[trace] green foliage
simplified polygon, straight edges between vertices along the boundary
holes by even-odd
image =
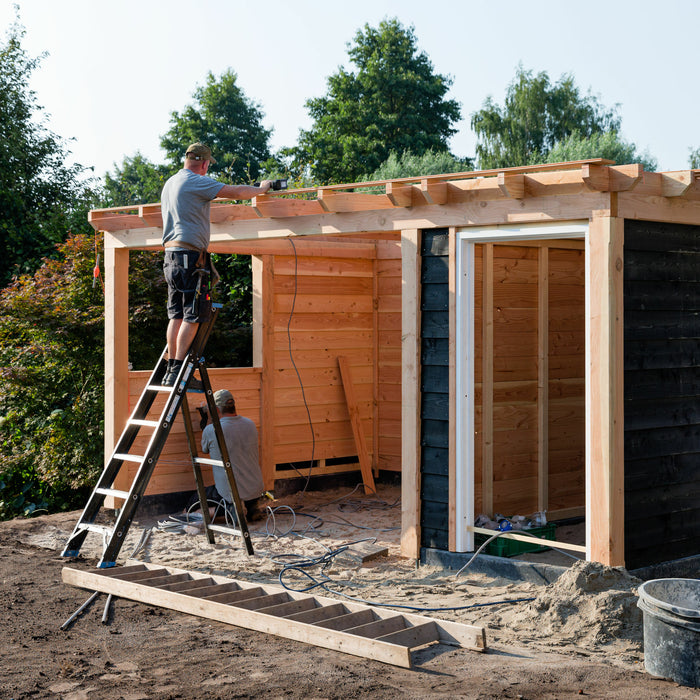
[[[58,246],[59,260],[46,259],[36,274],[21,276],[0,293],[0,480],[0,517],[29,513],[37,507],[55,509],[78,504],[87,486],[99,472],[102,463],[103,387],[103,295],[101,287],[92,285],[95,242],[88,236],[70,236],[66,242]]]
[[[328,91],[325,96],[308,100],[306,106],[314,123],[309,131],[301,131],[298,145],[294,150],[294,173],[303,174],[307,168],[318,183],[356,182],[366,173],[376,170],[394,152],[410,151],[418,155],[430,150],[447,151],[447,141],[456,131],[452,125],[460,119],[460,107],[456,101],[444,99],[452,80],[435,72],[427,54],[419,52],[413,28],[405,29],[397,19],[382,20],[377,29],[366,26],[358,31],[348,53],[350,60],[358,69],[354,73],[340,68],[338,73],[328,78]]]
[[[93,272],[97,255],[101,253],[102,240],[93,236],[72,235],[56,248],[57,259],[46,259],[34,275],[24,275],[0,292],[0,519],[31,513],[38,509],[60,510],[83,505],[90,486],[100,471],[103,463],[104,302],[102,285],[94,282]],[[162,255],[145,250],[130,254],[129,306],[130,358],[135,368],[152,368],[165,345],[165,300],[167,295],[162,273]]]
[[[691,150],[689,160],[689,164],[690,168],[696,169],[700,168],[700,146],[694,150]]]
[[[615,111],[604,108],[593,94],[582,96],[571,75],[564,75],[553,86],[546,71],[533,76],[532,71],[526,71],[520,66],[513,81],[508,87],[504,105],[499,107],[489,96],[482,109],[472,114],[471,125],[477,135],[478,141],[476,149],[479,168],[485,169],[520,166],[544,161],[552,147],[576,131],[583,137],[609,131],[619,132],[620,120]]]
[[[647,153],[641,154],[637,152],[635,144],[626,142],[614,131],[593,134],[587,137],[581,135],[577,130],[550,149],[544,161],[550,163],[581,160],[593,158],[602,158],[614,161],[615,164],[641,163],[646,171],[652,172],[656,170],[658,166],[657,161]]]
[[[105,173],[105,182],[101,198],[101,206],[106,207],[151,203],[160,202],[161,192],[166,180],[177,171],[178,167],[153,164],[138,152],[132,157],[125,157],[121,167],[116,166],[113,174]]]
[[[428,175],[462,172],[473,170],[473,163],[471,159],[460,159],[455,157],[447,151],[435,151],[431,149],[421,155],[417,155],[409,151],[404,152],[400,156],[393,150],[387,159],[379,168],[369,175],[365,175],[364,179],[373,181],[378,180],[387,180]]]
[[[208,74],[205,86],[198,86],[193,95],[196,104],[186,106],[181,114],[175,111],[171,113],[171,127],[161,139],[161,146],[166,152],[171,165],[181,167],[187,146],[194,142],[203,142],[209,145],[217,162],[210,170],[210,175],[228,184],[257,181],[260,171],[260,165],[270,157],[268,142],[271,132],[262,127],[263,111],[246,96],[237,84],[237,75],[229,69],[217,79],[212,73]]]
[[[87,231],[88,183],[81,183],[79,178],[85,169],[80,165],[66,166],[64,162],[69,153],[63,141],[45,127],[46,118],[37,104],[34,92],[29,89],[29,79],[43,57],[30,58],[20,45],[25,30],[16,23],[9,29],[4,43],[0,43],[0,213],[0,286],[7,284],[13,275],[34,270],[40,264],[42,257],[54,253],[56,243],[64,241],[70,229]]]

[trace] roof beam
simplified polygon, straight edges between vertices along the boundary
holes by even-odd
[[[526,178],[524,174],[514,174],[503,172],[497,174],[497,183],[499,188],[505,196],[511,197],[515,199],[522,199],[527,195]]]
[[[342,213],[391,208],[395,206],[386,194],[376,194],[352,192],[340,192],[320,189],[318,192],[318,202],[324,211],[334,213]]]

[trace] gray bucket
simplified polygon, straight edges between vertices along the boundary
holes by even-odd
[[[645,669],[652,675],[670,679],[681,685],[700,688],[700,579],[669,578],[650,580],[641,585],[638,590],[638,606],[643,612]]]

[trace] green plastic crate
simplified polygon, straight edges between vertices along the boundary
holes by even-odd
[[[495,556],[507,557],[511,557],[526,553],[539,552],[549,549],[546,545],[542,545],[533,540],[533,543],[526,542],[505,537],[500,537],[491,541],[483,551],[484,553]],[[544,526],[531,528],[524,531],[512,531],[517,534],[531,534],[545,539],[555,541],[555,536],[556,524],[549,523]],[[477,549],[487,540],[489,536],[479,533],[475,534],[475,544]]]

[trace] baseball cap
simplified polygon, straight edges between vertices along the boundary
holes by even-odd
[[[186,154],[186,158],[200,161],[207,160],[214,164],[217,162],[212,156],[210,148],[204,144],[198,142],[190,145],[187,149]]]
[[[225,390],[219,390],[214,393],[214,400],[218,408],[223,409],[229,404],[234,402],[233,396],[230,391],[223,389]]]

